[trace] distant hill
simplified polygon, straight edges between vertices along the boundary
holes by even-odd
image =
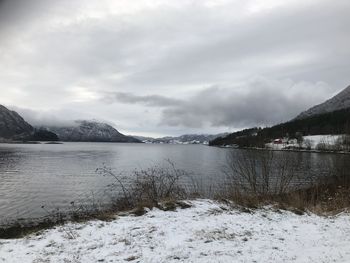
[[[176,144],[208,144],[209,142],[210,141],[215,139],[219,137],[228,135],[228,133],[223,133],[214,135],[204,134],[187,134],[175,137],[170,136],[159,138],[144,137],[140,136],[134,136],[144,142],[149,143],[155,143]]]
[[[226,135],[227,136],[221,136],[214,139],[209,142],[209,145],[214,146],[235,145],[241,146],[242,147],[246,147],[256,145],[260,143],[256,140],[260,138],[258,135],[259,133],[262,129],[260,128],[255,127],[255,128],[246,129]]]
[[[214,139],[208,144],[213,145],[237,145],[241,147],[264,147],[265,143],[270,142],[272,139],[285,137],[296,138],[297,134],[305,136],[310,135],[343,134],[350,134],[350,86],[349,86],[338,94],[325,102],[315,106],[306,111],[303,112],[294,119],[290,121],[265,128],[254,128],[232,133],[226,136]]]
[[[339,93],[330,99],[303,112],[296,117],[296,119],[302,119],[321,114],[331,112],[348,108],[350,108],[350,86],[349,86],[343,90]]]
[[[214,146],[229,145],[237,145],[241,147],[264,147],[265,143],[269,142],[273,139],[282,138],[284,137],[295,138],[299,135],[305,136],[312,135],[327,135],[350,134],[350,108],[347,108],[334,111],[312,115],[307,117],[299,118],[267,128],[256,128],[248,129],[230,134],[227,136],[212,140],[209,144]]]
[[[34,131],[33,127],[22,118],[17,112],[13,111],[12,111],[1,105],[0,106],[0,138],[7,139],[14,139],[21,140],[27,138],[32,135]]]
[[[49,132],[45,130],[39,130],[34,128],[28,123],[16,112],[8,109],[2,105],[0,105],[0,141],[6,141],[4,142],[11,141],[56,141],[59,139],[55,133]]]
[[[35,129],[35,131],[33,135],[30,138],[31,141],[59,141],[59,137],[53,132],[43,129]]]
[[[137,139],[130,136],[123,135],[114,128],[108,124],[95,121],[91,121],[81,120],[79,121],[75,121],[74,125],[63,127],[46,127],[47,130],[53,132],[58,135],[59,139],[62,141],[87,142],[137,142],[135,143],[142,142]]]

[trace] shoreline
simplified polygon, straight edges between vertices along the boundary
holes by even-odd
[[[187,209],[191,208],[193,203],[203,200],[232,208],[244,213],[253,213],[262,210],[268,210],[275,213],[289,212],[299,216],[312,214],[324,218],[331,216],[337,216],[344,213],[350,214],[350,207],[334,208],[329,210],[315,209],[312,207],[300,207],[274,200],[267,200],[254,204],[244,203],[240,203],[230,199],[198,197],[190,198],[175,200],[163,200],[152,206],[137,205],[128,209],[118,210],[112,208],[108,208],[96,210],[92,208],[83,212],[71,211],[56,214],[52,213],[51,215],[35,218],[22,218],[17,220],[7,221],[0,226],[0,245],[2,240],[8,240],[26,238],[32,235],[37,235],[43,232],[70,224],[84,224],[97,220],[106,222],[113,221],[115,218],[127,216],[134,216],[138,217],[143,216],[153,210],[157,210],[165,212]]]
[[[36,233],[23,238],[7,240],[0,240],[0,262],[32,262],[49,260],[53,262],[121,262],[125,261],[136,262],[277,262],[301,262],[312,261],[319,262],[326,258],[331,262],[341,262],[350,261],[350,228],[345,226],[350,224],[350,213],[343,212],[335,216],[326,217],[308,213],[301,215],[267,206],[257,209],[243,209],[237,206],[207,199],[185,201],[192,206],[185,209],[177,208],[172,211],[165,211],[155,208],[140,217],[129,214],[121,214],[108,221],[94,220],[77,223],[69,223]]]
[[[307,150],[289,149],[276,149],[268,148],[250,147],[237,147],[225,146],[213,145],[209,147],[214,147],[226,149],[246,150],[250,150],[269,151],[277,151],[292,152],[311,153],[333,154],[337,154],[348,155],[350,154],[350,152],[342,151],[329,151],[311,150]]]

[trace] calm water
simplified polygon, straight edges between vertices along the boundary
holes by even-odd
[[[208,181],[220,179],[220,166],[225,159],[226,150],[199,145],[126,144],[108,143],[65,143],[56,145],[52,144],[0,144],[0,220],[4,218],[36,217],[44,215],[46,211],[41,208],[42,204],[49,210],[58,207],[68,207],[71,201],[84,200],[95,198],[97,202],[105,193],[106,186],[112,182],[112,178],[102,176],[96,173],[96,169],[104,166],[112,168],[115,173],[131,174],[133,170],[151,167],[156,164],[164,164],[168,158],[177,165],[175,166],[190,172],[196,177]]]
[[[229,150],[225,149],[200,145],[130,144],[106,143],[66,143],[57,145],[49,144],[35,144],[31,145],[11,144],[0,144],[0,220],[19,218],[32,218],[45,216],[45,211],[42,206],[49,210],[56,208],[63,209],[69,207],[71,201],[83,200],[87,202],[106,200],[106,186],[113,182],[112,178],[102,176],[96,173],[96,169],[104,166],[112,168],[115,173],[131,174],[133,170],[151,167],[156,164],[164,164],[166,159],[170,159],[179,168],[190,172],[197,181],[207,186],[216,184],[224,179],[222,168],[226,161],[226,156]],[[329,155],[303,153],[294,153],[304,160],[311,160],[322,163]]]

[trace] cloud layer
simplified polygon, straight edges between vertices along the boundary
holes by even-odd
[[[41,119],[100,118],[114,123],[121,129],[130,133],[176,134],[196,131],[216,132],[249,126],[276,123],[290,118],[316,103],[320,103],[349,84],[350,54],[349,15],[350,1],[312,0],[308,1],[294,0],[249,0],[245,1],[231,0],[176,1],[164,0],[100,0],[53,1],[35,0],[3,0],[0,4],[0,88],[1,94],[0,103],[39,112],[35,116],[54,116]]]
[[[105,99],[110,103],[115,102],[133,104],[140,104],[150,107],[161,108],[161,125],[190,127],[195,128],[202,128],[207,126],[218,127],[247,127],[256,125],[265,126],[274,124],[291,119],[303,110],[307,104],[315,104],[322,99],[323,94],[329,92],[329,86],[321,82],[313,84],[304,82],[298,83],[294,83],[290,80],[282,81],[272,81],[262,78],[257,78],[240,87],[224,87],[216,86],[207,88],[184,100],[174,99],[165,96],[151,95],[141,96],[128,93],[122,93],[108,94]]]

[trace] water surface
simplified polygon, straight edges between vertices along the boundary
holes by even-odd
[[[128,144],[110,143],[65,143],[63,144],[0,144],[0,218],[11,217],[32,217],[44,215],[46,210],[42,209],[43,204],[46,209],[60,208],[69,206],[71,201],[90,199],[94,198],[97,202],[105,192],[106,186],[113,182],[112,177],[105,177],[96,173],[96,169],[104,166],[112,168],[116,174],[122,173],[126,175],[131,174],[134,169],[144,169],[156,165],[165,164],[167,159],[171,160],[178,168],[186,170],[196,177],[208,181],[215,180],[221,176],[219,167],[225,159],[225,150],[199,145]]]
[[[103,143],[65,143],[63,144],[0,144],[0,220],[11,218],[32,218],[45,216],[46,211],[58,208],[63,210],[70,206],[72,201],[93,202],[105,201],[109,193],[106,193],[107,186],[113,182],[112,177],[105,177],[96,173],[96,169],[104,166],[109,167],[117,174],[122,173],[126,176],[131,175],[135,169],[145,169],[154,165],[163,165],[167,159],[171,160],[177,168],[186,170],[200,184],[207,187],[218,184],[226,178],[221,168],[226,164],[228,149],[219,148],[200,145],[137,144]],[[305,164],[318,163],[311,168],[313,173],[322,173],[318,165],[324,163],[331,155],[311,153],[289,153],[296,156]],[[306,164],[301,170],[309,169]]]

